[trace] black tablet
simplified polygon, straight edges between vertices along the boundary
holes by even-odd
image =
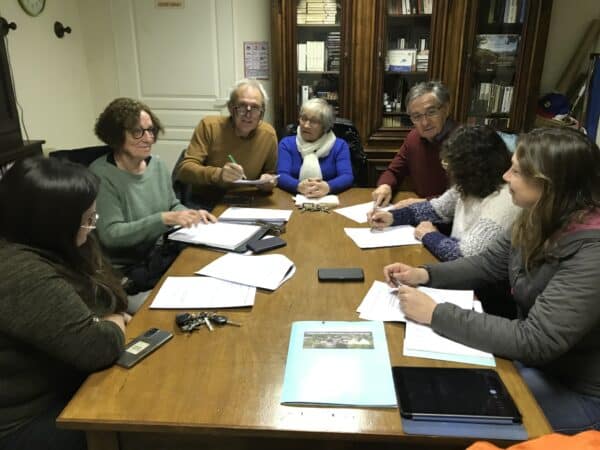
[[[393,376],[400,413],[403,417],[416,420],[458,421],[480,423],[521,423],[522,418],[507,389],[496,372],[488,369],[439,368],[419,367],[393,367]]]

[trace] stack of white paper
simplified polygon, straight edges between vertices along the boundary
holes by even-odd
[[[361,248],[372,248],[387,247],[407,245],[421,245],[421,242],[414,238],[414,232],[415,228],[409,225],[402,225],[385,228],[380,230],[373,230],[369,228],[343,228],[347,235]]]
[[[201,224],[196,225],[189,228],[181,228],[168,236],[169,239],[193,244],[202,245],[230,250],[234,250],[252,237],[260,230],[260,226],[252,225],[218,222],[217,223]]]
[[[256,288],[208,277],[167,277],[149,308],[182,309],[219,308],[242,307],[248,307],[254,304]]]
[[[233,182],[234,184],[245,185],[252,185],[257,186],[266,184],[270,183],[273,179],[277,179],[281,175],[273,175],[273,178],[265,179],[254,179],[256,180],[240,179],[236,180]]]
[[[196,272],[198,274],[242,284],[270,290],[274,290],[295,274],[295,266],[293,262],[285,256],[280,254],[260,255],[245,255],[229,253],[217,259],[200,270]]]
[[[340,214],[346,217],[359,223],[367,223],[367,213],[373,210],[374,202],[370,202],[364,203],[342,208],[335,209],[335,212]],[[393,208],[393,205],[389,205],[388,207],[382,208],[376,208],[379,210],[388,211]]]
[[[296,194],[294,198],[296,206],[301,206],[306,203],[316,204],[320,205],[335,206],[339,205],[339,199],[337,195],[330,194],[319,198],[309,198],[301,194]]]
[[[284,222],[288,221],[292,213],[292,210],[258,208],[235,207],[229,207],[218,217],[219,221],[239,222],[244,221],[254,222],[260,220],[270,222],[275,221]]]

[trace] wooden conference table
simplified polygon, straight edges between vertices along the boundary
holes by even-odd
[[[90,376],[60,416],[58,422],[61,427],[86,430],[90,450],[137,449],[256,449],[441,448],[464,449],[474,440],[468,439],[404,435],[397,409],[302,407],[282,406],[280,401],[291,323],[304,320],[358,320],[356,309],[374,280],[382,280],[382,267],[389,262],[400,261],[414,265],[435,261],[432,255],[421,246],[361,250],[344,234],[343,227],[361,226],[337,213],[294,211],[283,236],[289,245],[275,251],[287,255],[297,266],[297,274],[274,292],[257,291],[255,307],[225,311],[232,320],[243,323],[243,327],[225,326],[210,332],[205,327],[189,335],[181,334],[174,324],[174,310],[148,310],[153,294],[127,328],[127,338],[133,338],[152,326],[172,331],[175,337],[155,353],[130,370],[114,367]],[[514,398],[524,418],[524,424],[530,438],[551,432],[546,419],[510,361],[497,358],[497,370]],[[436,366],[462,366],[453,363],[402,356],[403,324],[385,323],[391,365]],[[222,254],[199,248],[187,248],[169,270],[168,275],[190,275]],[[317,268],[361,266],[365,273],[365,283],[318,283]],[[270,196],[254,196],[253,207],[293,208],[290,194],[277,190]],[[341,207],[370,201],[370,189],[353,189],[340,195]],[[224,208],[219,206],[215,212],[220,215]]]

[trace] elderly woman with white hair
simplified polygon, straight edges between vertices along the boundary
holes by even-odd
[[[323,99],[314,98],[307,101],[301,107],[298,127],[296,136],[289,136],[281,140],[279,144],[277,172],[280,176],[279,181],[279,187],[292,193],[299,193],[311,198],[321,197],[330,193],[339,193],[351,187],[354,179],[351,164],[349,147],[345,141],[336,137],[332,130],[334,119],[333,108]]]

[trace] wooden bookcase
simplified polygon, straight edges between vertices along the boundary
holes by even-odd
[[[426,10],[427,0],[370,0],[337,0],[335,23],[319,24],[313,15],[310,24],[298,23],[298,9],[306,9],[305,2],[313,3],[318,0],[272,0],[272,31],[275,127],[279,131],[287,124],[296,122],[303,86],[317,86],[312,95],[331,95],[339,116],[352,120],[358,129],[369,160],[369,184],[374,185],[380,173],[398,150],[411,126],[402,98],[414,83],[426,80],[440,80],[448,86],[452,95],[451,115],[461,123],[489,123],[505,131],[514,132],[526,131],[533,126],[552,4],[552,0],[431,0],[430,10]],[[332,71],[327,65],[320,71],[298,71],[298,44],[312,39],[327,42],[327,33],[335,31],[339,37],[339,67]],[[481,57],[485,46],[480,36],[510,36],[518,41],[507,57],[508,63],[490,61],[482,72]],[[405,49],[416,48],[415,55],[427,48],[427,59],[422,53],[418,65],[394,67],[403,43]],[[496,84],[496,95],[510,86],[510,101],[496,98],[491,101],[486,97],[487,87]],[[327,94],[335,89],[335,95]],[[484,83],[483,95],[480,87]]]

